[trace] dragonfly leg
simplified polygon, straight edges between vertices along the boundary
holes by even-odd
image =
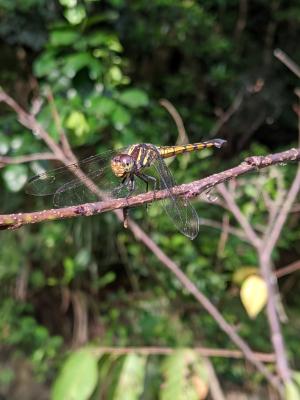
[[[132,175],[127,178],[126,179],[125,185],[126,185],[129,191],[128,195],[126,196],[127,198],[134,192],[135,188],[135,182],[134,175]]]
[[[145,173],[141,173],[137,175],[140,179],[146,183],[146,192],[148,192],[149,183],[152,182],[154,185],[154,196],[155,194],[155,193],[157,185],[157,179],[154,177],[149,175],[143,174]],[[146,207],[147,210],[149,206],[149,205],[147,202]]]
[[[146,183],[146,193],[148,190],[149,184],[151,181],[154,185],[154,192],[156,189],[157,183],[157,179],[154,177],[149,175],[143,174],[145,173],[141,173],[137,175],[140,179]]]
[[[130,208],[126,207],[124,208],[123,209],[123,224],[124,228],[128,228],[128,221],[129,213],[129,209]]]
[[[123,185],[127,187],[129,192],[128,193],[126,197],[126,201],[128,201],[128,199],[135,189],[135,184],[134,175],[133,175],[125,177],[122,181],[122,185]],[[123,210],[123,224],[124,228],[127,228],[128,226],[129,211],[129,207],[124,207]]]

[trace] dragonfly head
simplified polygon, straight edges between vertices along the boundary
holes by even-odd
[[[111,167],[114,174],[118,177],[124,177],[130,173],[131,173],[135,165],[135,163],[134,158],[127,154],[119,154],[112,158],[111,163]]]

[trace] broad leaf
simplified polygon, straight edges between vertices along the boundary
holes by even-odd
[[[138,355],[132,353],[127,356],[125,360],[120,374],[119,379],[116,390],[114,396],[114,400],[132,400],[139,399],[143,391],[144,386],[144,382],[146,361],[146,357]]]
[[[55,382],[53,387],[51,399],[54,400],[85,400],[89,399],[96,386],[98,378],[97,358],[89,349],[82,349],[71,354],[64,364],[62,369]]]
[[[61,29],[63,30],[60,30],[52,31],[50,35],[50,44],[54,46],[69,46],[74,44],[79,37],[79,33],[73,30]]]
[[[149,100],[147,95],[144,91],[137,89],[129,89],[125,91],[120,95],[119,100],[124,104],[130,107],[135,108],[148,105]]]

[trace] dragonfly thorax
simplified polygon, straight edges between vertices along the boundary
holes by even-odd
[[[132,156],[131,156],[127,154],[119,154],[117,155],[111,159],[111,168],[113,172],[116,176],[121,178],[126,176],[133,172],[133,171],[135,167],[135,161]]]

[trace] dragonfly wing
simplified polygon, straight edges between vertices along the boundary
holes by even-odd
[[[98,155],[93,156],[69,165],[47,171],[30,179],[26,186],[26,192],[33,195],[40,196],[52,195],[54,194],[67,183],[72,181],[74,186],[77,178],[80,185],[80,180],[79,175],[83,173],[89,175],[103,170],[108,165],[110,160],[116,153],[116,151],[109,151]]]
[[[169,169],[162,158],[160,156],[154,161],[153,165],[157,173],[158,187],[160,190],[169,190],[169,196],[161,201],[167,214],[179,231],[191,239],[193,239],[198,235],[199,229],[199,218],[196,211],[188,199],[184,199],[179,196],[176,196],[173,192],[173,188],[176,184],[174,179]]]
[[[107,196],[107,187],[105,192],[104,189],[100,190],[98,186],[99,181],[104,180],[105,171],[109,167],[106,167],[90,173],[76,178],[64,184],[58,188],[54,194],[53,198],[53,202],[54,206],[58,207],[75,205],[89,202],[93,202],[98,201],[103,197]]]
[[[53,202],[56,207],[68,206],[114,198],[125,197],[129,194],[128,188],[121,183],[120,179],[113,174],[110,167],[108,165],[107,167],[97,171],[92,172],[79,179],[78,178],[66,183],[57,190],[53,198]]]

